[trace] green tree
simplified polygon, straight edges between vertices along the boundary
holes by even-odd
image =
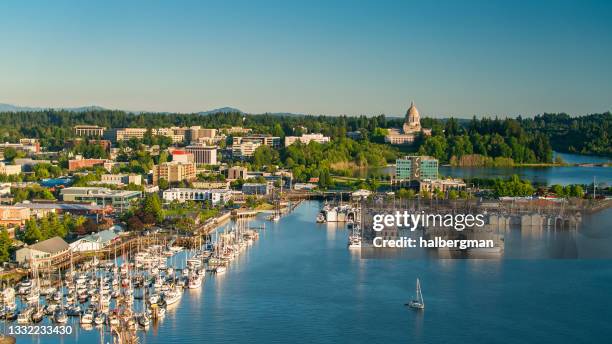
[[[12,241],[5,227],[0,230],[0,262],[6,262],[9,260],[10,256],[10,250],[12,245]]]

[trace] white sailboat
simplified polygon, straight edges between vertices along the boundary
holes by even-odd
[[[420,281],[417,277],[416,284],[416,297],[407,304],[405,304],[411,308],[412,308],[421,310],[425,308],[424,300],[422,295],[420,283]]]

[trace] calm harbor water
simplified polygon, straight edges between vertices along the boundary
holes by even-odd
[[[612,260],[423,260],[360,259],[358,254],[347,249],[347,230],[340,226],[314,224],[314,218],[320,207],[319,202],[306,202],[276,223],[267,223],[258,241],[230,266],[226,274],[220,277],[208,276],[205,286],[199,291],[187,291],[181,300],[157,327],[152,327],[142,338],[142,343],[190,343],[213,342],[230,343],[261,342],[284,343],[352,343],[361,342],[384,343],[447,343],[451,342],[506,343],[540,342],[545,343],[573,342],[578,343],[596,342],[612,336],[612,300],[609,296],[609,289],[612,284]],[[75,324],[76,334],[59,339],[55,337],[20,338],[18,343],[101,343],[99,331],[83,331]],[[413,295],[417,276],[421,279],[426,308],[423,312],[413,312],[403,305]]]
[[[439,171],[440,175],[445,177],[462,178],[501,178],[506,179],[516,174],[522,178],[543,185],[551,185],[558,184],[562,185],[575,184],[591,184],[594,180],[598,186],[612,185],[612,167],[588,166],[537,167],[517,167],[513,168],[497,167],[462,167],[440,166]],[[609,162],[611,159],[605,157],[589,156],[576,154],[558,153],[554,154],[560,155],[566,163],[574,164],[603,163]],[[393,174],[395,167],[387,167],[382,169],[362,170],[356,170],[354,176],[359,177],[365,177],[369,175]]]

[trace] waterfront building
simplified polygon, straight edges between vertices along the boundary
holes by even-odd
[[[30,211],[27,207],[19,206],[8,206],[2,205],[0,208],[0,225],[5,226],[22,226],[29,219],[31,215]]]
[[[227,189],[211,189],[207,190],[203,189],[183,188],[171,188],[163,192],[163,199],[167,201],[177,201],[181,202],[190,201],[210,201],[212,205],[223,204],[230,200],[231,196],[231,191]]]
[[[110,205],[116,210],[122,211],[128,209],[131,204],[141,198],[141,191],[117,190],[113,190],[101,187],[70,187],[61,190],[62,198],[64,202],[89,202],[104,206]]]
[[[138,174],[103,174],[101,177],[101,184],[113,184],[121,186],[130,184],[141,185],[142,183],[142,176]]]
[[[190,181],[196,179],[196,171],[195,164],[191,163],[173,162],[168,162],[153,166],[153,184],[158,184],[159,179],[164,179],[169,182],[179,182],[185,180]]]
[[[392,128],[388,129],[388,133],[385,137],[385,142],[397,145],[408,144],[412,144],[420,133],[426,136],[431,135],[431,130],[422,128],[420,122],[420,114],[414,103],[411,103],[411,107],[407,110],[404,123],[402,128]]]
[[[60,237],[57,236],[23,248],[16,251],[16,262],[23,264],[28,263],[31,267],[49,266],[66,261],[70,256],[70,246]]]
[[[233,166],[228,169],[228,173],[227,178],[228,180],[232,180],[245,179],[249,170],[245,167],[239,166]]]
[[[419,189],[421,192],[425,191],[431,193],[437,189],[444,193],[452,189],[458,190],[462,190],[466,188],[466,184],[463,180],[459,179],[425,179],[420,181],[419,185]]]
[[[104,166],[107,160],[103,159],[84,159],[80,158],[82,159],[73,159],[69,160],[68,165],[69,171],[75,171],[84,168],[90,168],[96,166]]]
[[[69,244],[69,246],[72,252],[82,252],[95,251],[103,249],[107,247],[112,244],[116,239],[118,241],[119,235],[115,233],[112,229],[108,229],[100,232],[90,234],[73,242]]]
[[[78,126],[74,126],[74,131],[76,136],[85,137],[103,137],[104,135],[105,128],[104,127],[100,127],[96,125],[76,125]]]
[[[234,143],[232,145],[232,155],[234,158],[243,159],[248,157],[252,157],[256,149],[262,145],[261,143],[249,141]]]
[[[216,165],[217,163],[217,147],[212,146],[198,145],[191,145],[186,147],[186,151],[193,154],[195,164]]]
[[[267,195],[271,192],[271,187],[270,183],[245,183],[242,187],[242,193],[246,195]]]
[[[404,157],[396,160],[396,164],[395,179],[401,181],[417,180],[428,179],[438,179],[438,160],[429,156],[419,156],[413,155]]]

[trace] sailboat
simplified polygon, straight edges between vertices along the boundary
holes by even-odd
[[[416,284],[416,297],[407,304],[405,304],[411,308],[412,308],[421,310],[425,308],[425,306],[421,290],[420,282],[418,278],[417,277]]]

